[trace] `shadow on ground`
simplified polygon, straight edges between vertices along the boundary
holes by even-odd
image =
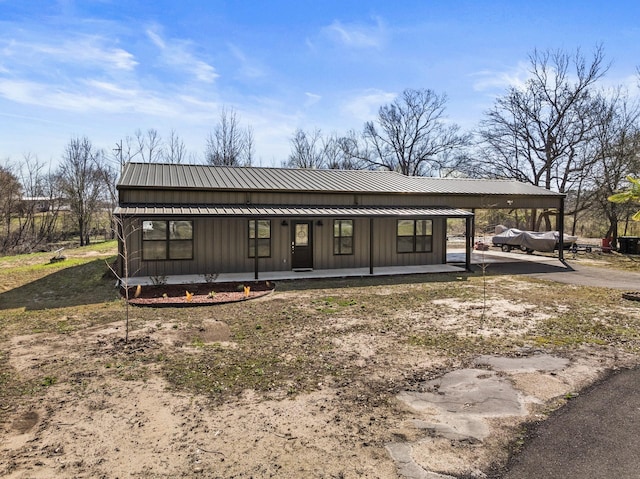
[[[490,263],[487,265],[485,273],[492,276],[499,275],[526,275],[533,274],[556,273],[567,273],[576,271],[572,267],[565,263],[559,261],[555,264],[530,262],[517,262],[502,262]],[[482,267],[479,265],[472,265],[472,271],[476,274],[482,274]]]
[[[115,280],[106,274],[107,270],[104,259],[97,259],[87,263],[62,269],[38,279],[0,294],[0,310],[23,308],[28,311],[77,306],[112,301],[118,297],[117,291],[114,287]]]
[[[469,274],[461,272],[459,273],[431,273],[404,275],[386,276],[374,276],[370,277],[364,276],[358,277],[291,280],[277,281],[277,287],[278,291],[291,291],[314,290],[331,288],[332,289],[338,289],[358,287],[381,286],[412,284],[420,284],[467,281]]]

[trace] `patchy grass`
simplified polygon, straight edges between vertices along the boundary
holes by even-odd
[[[616,347],[629,352],[640,352],[640,304],[621,304],[619,293],[603,289],[572,286],[515,276],[482,278],[482,274],[454,274],[283,282],[272,296],[256,301],[190,309],[133,308],[131,320],[132,334],[144,331],[140,345],[125,350],[103,340],[87,339],[78,343],[82,353],[57,364],[43,365],[33,377],[23,377],[10,365],[7,354],[0,352],[0,401],[7,403],[71,381],[97,361],[102,365],[100,372],[122,380],[144,380],[159,372],[175,389],[209,396],[215,402],[229,400],[250,389],[268,396],[284,397],[319,388],[328,383],[346,387],[358,384],[358,394],[385,402],[400,386],[399,380],[409,372],[422,378],[432,364],[460,367],[480,354],[516,354],[536,348],[554,352],[587,345]],[[49,253],[0,259],[0,327],[4,344],[16,336],[42,333],[63,346],[68,338],[86,338],[98,326],[118,327],[124,309],[103,262],[115,254],[115,244],[109,243],[66,251],[67,260],[48,265]],[[227,324],[230,332],[229,341],[207,342],[201,333],[213,319]],[[161,344],[154,341],[162,334],[171,339]]]
[[[640,272],[640,255],[636,255],[624,254],[616,252],[606,253],[602,253],[598,251],[589,253],[583,252],[579,252],[575,254],[570,252],[565,252],[565,259],[570,262],[574,261],[586,265],[621,270],[625,271]]]

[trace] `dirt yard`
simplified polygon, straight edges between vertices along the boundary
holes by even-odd
[[[476,275],[364,282],[360,280],[285,285],[266,297],[241,303],[194,308],[132,308],[132,330],[125,344],[121,306],[116,302],[93,305],[91,310],[62,308],[39,312],[20,323],[21,311],[13,310],[10,322],[6,316],[1,358],[4,390],[0,407],[0,476],[10,478],[164,478],[187,477],[220,478],[492,478],[519,443],[525,423],[540,420],[610,369],[636,365],[640,348],[640,303],[620,301],[619,293],[510,277],[482,279]],[[517,404],[506,414],[465,415],[477,406],[471,398],[454,417],[422,399],[420,407],[403,399],[419,392],[446,395],[438,381],[450,372],[469,368],[476,372],[474,378],[500,380],[498,391],[510,391]],[[554,357],[560,366],[499,369],[477,361],[479,356],[516,358]]]

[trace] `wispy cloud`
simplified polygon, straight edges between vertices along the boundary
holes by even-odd
[[[304,104],[305,107],[309,107],[314,105],[319,102],[322,98],[322,96],[320,95],[309,92],[305,92],[306,100]]]
[[[121,113],[125,111],[163,116],[171,116],[181,113],[184,109],[176,102],[167,97],[161,97],[150,92],[134,89],[128,90],[110,83],[93,81],[80,82],[67,88],[57,87],[52,89],[49,84],[26,80],[18,80],[0,79],[0,96],[15,103],[29,105],[70,112]]]
[[[107,45],[108,40],[100,36],[78,35],[72,38],[68,38],[64,40],[52,38],[50,42],[37,41],[31,42],[12,39],[6,41],[1,50],[1,57],[10,62],[15,69],[25,66],[33,68],[34,64],[42,65],[74,65],[78,67],[85,67],[99,68],[105,70],[133,71],[138,64],[133,54],[121,48],[112,47]]]
[[[346,102],[343,107],[343,111],[358,120],[363,121],[368,121],[375,117],[379,108],[383,105],[393,101],[396,97],[398,93],[386,92],[379,90],[370,90],[357,95]]]
[[[519,62],[516,66],[510,69],[502,71],[485,70],[476,72],[471,76],[475,78],[473,84],[473,90],[481,92],[499,90],[504,90],[511,87],[520,89],[524,87],[530,75],[529,66],[526,62]]]
[[[265,76],[264,67],[260,66],[257,62],[249,58],[243,50],[236,45],[229,43],[228,46],[234,58],[239,61],[240,65],[240,71],[243,76],[249,78],[259,78]]]
[[[161,58],[166,65],[191,74],[199,81],[205,83],[213,83],[219,76],[214,67],[210,65],[206,62],[197,58],[191,51],[192,47],[191,43],[185,40],[175,39],[171,39],[165,40],[158,31],[158,27],[151,27],[146,30],[146,34],[152,42],[161,52]]]
[[[321,32],[323,36],[329,39],[333,42],[349,48],[363,49],[368,48],[376,48],[382,46],[386,41],[388,36],[388,32],[386,27],[380,18],[375,18],[374,24],[352,23],[344,23],[339,20],[335,20],[329,25],[322,28]]]

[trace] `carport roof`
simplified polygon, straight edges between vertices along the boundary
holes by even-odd
[[[235,191],[311,192],[340,193],[405,194],[452,195],[494,195],[564,197],[564,195],[529,184],[510,180],[459,179],[418,177],[409,177],[393,171],[300,169],[249,167],[231,167],[198,165],[146,163],[126,163],[118,187],[120,189],[189,189]]]

